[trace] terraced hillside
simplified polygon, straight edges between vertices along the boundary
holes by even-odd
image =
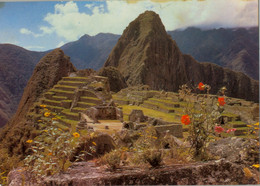
[[[49,116],[45,113],[55,113],[56,115],[54,118],[53,124],[64,130],[69,130],[72,132],[76,132],[77,125],[80,119],[80,113],[91,107],[104,104],[108,102],[111,97],[109,93],[105,87],[107,82],[106,83],[106,78],[99,76],[95,76],[93,77],[65,77],[60,81],[53,88],[46,92],[40,100],[36,103],[34,105],[27,117],[27,118],[36,123],[41,123],[45,120],[49,120]],[[39,125],[36,129],[43,130],[46,126],[44,125]]]
[[[169,123],[181,124],[181,116],[185,114],[184,110],[188,103],[179,97],[177,93],[158,91],[149,90],[145,88],[130,88],[124,89],[117,93],[113,95],[113,98],[116,103],[123,108],[124,116],[124,120],[127,121],[130,113],[134,109],[142,110],[145,115],[152,118],[160,119],[166,122],[166,124]],[[257,103],[249,102],[244,100],[227,97],[227,103],[225,106],[225,111],[221,115],[220,121],[222,125],[226,130],[235,128],[237,130],[230,133],[223,133],[222,137],[236,136],[249,138],[248,137],[256,138],[257,136],[258,126],[252,125],[260,121],[258,116],[254,117],[252,115],[253,110],[259,108]],[[194,95],[190,100],[194,103],[197,99],[197,97],[202,100],[203,95]],[[188,130],[188,126],[183,125],[184,136],[187,135]],[[217,97],[214,95],[210,95],[211,99],[207,101],[209,101]]]

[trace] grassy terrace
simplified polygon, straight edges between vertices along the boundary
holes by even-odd
[[[52,88],[52,89],[49,90],[52,92],[60,92],[65,93],[74,94],[74,91],[66,91]]]
[[[168,122],[176,122],[180,123],[180,120],[175,118],[174,114],[170,113],[166,113],[158,111],[152,109],[146,108],[140,106],[132,105],[133,106],[127,105],[123,105],[120,107],[122,107],[124,115],[124,120],[128,120],[128,116],[131,112],[134,109],[138,109],[143,111],[145,116],[146,115],[152,117],[160,119],[158,118],[160,118]]]
[[[95,97],[91,97],[83,96],[80,98],[87,99],[96,100],[98,101],[101,100]]]
[[[165,104],[157,102],[155,102],[151,100],[146,100],[148,101],[144,101],[144,105],[146,102],[147,104],[156,106],[162,109],[169,110],[173,110],[173,107],[166,106]]]

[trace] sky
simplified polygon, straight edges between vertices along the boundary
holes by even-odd
[[[159,14],[164,25],[167,31],[182,29],[193,26],[205,29],[220,28],[252,27],[258,25],[258,0],[159,0],[101,0],[97,1],[89,0],[87,1],[58,1],[24,2],[0,2],[0,43],[11,43],[25,48],[29,50],[40,51],[44,51],[62,46],[64,44],[78,39],[85,34],[92,36],[102,33],[122,34],[123,30],[140,14],[147,10],[152,10]]]

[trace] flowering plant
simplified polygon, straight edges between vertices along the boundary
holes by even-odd
[[[179,91],[180,97],[184,99],[188,103],[184,110],[184,114],[181,118],[181,123],[189,126],[189,135],[188,139],[191,144],[191,149],[195,158],[203,159],[207,158],[206,147],[210,140],[210,136],[214,135],[215,133],[219,134],[224,131],[224,127],[218,126],[219,119],[221,114],[224,110],[223,107],[225,104],[225,99],[224,90],[222,96],[216,100],[216,98],[209,95],[209,92],[211,88],[209,85],[200,82],[197,87],[201,91],[206,90],[207,94],[198,95],[192,94],[192,89],[186,85],[182,85]],[[195,100],[194,98],[195,95]]]

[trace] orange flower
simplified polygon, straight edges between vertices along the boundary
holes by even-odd
[[[34,142],[32,141],[34,140],[28,140],[25,142],[30,143]]]
[[[188,115],[183,115],[181,119],[181,122],[185,125],[189,125],[191,123],[190,119]]]
[[[225,103],[224,97],[219,97],[218,100],[220,106],[224,106],[226,102]]]
[[[50,152],[47,154],[50,156],[54,155]]]
[[[202,91],[203,90],[205,89],[205,86],[201,81],[198,85],[198,89]]]

